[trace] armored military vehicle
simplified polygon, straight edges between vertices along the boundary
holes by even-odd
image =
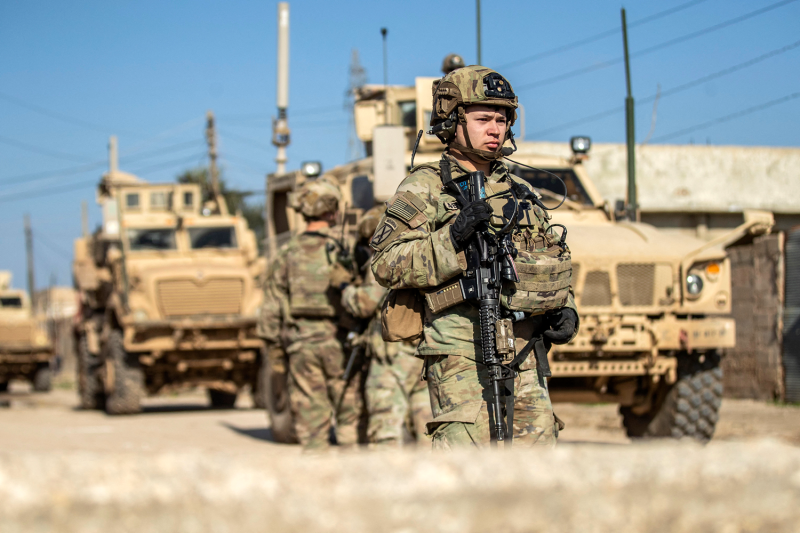
[[[11,288],[11,273],[7,271],[0,271],[0,392],[5,392],[8,388],[10,380],[15,379],[29,381],[36,392],[46,392],[50,390],[54,363],[54,353],[45,319],[32,315],[31,302],[26,291]]]
[[[566,346],[554,346],[550,354],[553,377],[550,382],[552,401],[618,403],[629,436],[686,436],[705,441],[713,435],[722,396],[721,356],[735,343],[735,323],[731,316],[731,267],[724,248],[747,235],[769,231],[773,216],[762,212],[747,212],[744,224],[710,243],[692,237],[667,235],[650,225],[618,219],[592,182],[583,163],[589,155],[590,138],[578,137],[571,139],[572,158],[539,155],[523,141],[517,141],[518,149],[508,160],[512,173],[528,181],[541,195],[545,204],[554,207],[563,200],[563,206],[552,213],[553,221],[568,227],[567,242],[573,253],[573,287],[581,318],[580,334]],[[363,86],[357,92],[354,110],[356,131],[364,145],[367,157],[329,170],[327,174],[337,178],[343,189],[349,217],[354,220],[364,210],[390,198],[411,167],[417,132],[429,129],[432,78],[417,78],[414,86]],[[306,179],[314,179],[318,165],[306,164],[298,171],[269,177],[267,191],[268,218],[267,231],[272,251],[290,232],[299,230],[303,222],[286,209],[288,194]],[[444,145],[434,136],[422,132],[413,164],[438,160]]]
[[[103,212],[103,224],[93,235],[77,239],[74,245],[73,279],[80,296],[81,312],[76,332],[79,355],[78,376],[80,403],[85,409],[104,408],[110,415],[139,412],[141,397],[193,386],[206,386],[212,407],[232,407],[241,389],[250,386],[256,405],[263,406],[259,382],[262,341],[255,335],[256,317],[263,296],[259,285],[265,267],[263,259],[259,259],[254,235],[242,217],[229,214],[224,200],[217,195],[205,202],[199,184],[153,184],[113,168],[102,178],[96,193]]]

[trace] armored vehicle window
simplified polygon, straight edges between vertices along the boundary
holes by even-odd
[[[22,301],[20,297],[16,297],[10,296],[12,297],[0,297],[0,307],[5,308],[22,308]]]
[[[369,209],[374,206],[374,196],[373,185],[368,176],[357,176],[352,179],[351,186],[352,206],[361,209]]]
[[[130,193],[126,195],[126,209],[140,209],[140,199],[138,193]]]
[[[171,194],[168,195],[164,190],[159,192],[152,192],[150,196],[150,208],[153,210],[167,210],[171,201]]]
[[[398,102],[398,105],[400,113],[401,125],[407,127],[414,129],[416,129],[416,101],[410,101]]]
[[[535,188],[548,191],[560,196],[564,193],[564,189],[560,181],[544,171],[527,169],[516,166],[510,166],[511,173],[524,179]],[[569,169],[547,169],[547,171],[560,177],[566,186],[568,199],[580,204],[591,206],[592,202],[582,184],[574,172]],[[558,200],[552,199],[545,197],[543,200],[546,206],[552,207],[558,204]]]
[[[192,210],[193,208],[193,193],[190,191],[183,193],[183,208],[186,210]]]
[[[230,226],[228,227],[211,227],[201,228],[197,227],[188,229],[192,249],[213,248],[237,248],[236,236],[234,227]]]
[[[171,229],[128,229],[127,235],[131,251],[158,250],[172,250],[176,249],[176,244],[175,231]]]

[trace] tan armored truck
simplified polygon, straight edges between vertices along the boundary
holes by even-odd
[[[727,235],[710,242],[664,233],[647,224],[618,220],[589,177],[582,162],[588,157],[590,139],[578,137],[572,139],[573,157],[566,159],[536,154],[524,141],[517,141],[518,149],[510,158],[535,170],[508,161],[512,173],[528,181],[541,195],[545,204],[553,207],[563,200],[563,206],[551,213],[554,221],[568,228],[567,241],[573,253],[573,285],[581,319],[580,334],[566,346],[554,346],[550,354],[552,374],[550,386],[553,401],[618,403],[629,436],[685,436],[706,440],[713,435],[722,395],[721,356],[735,343],[735,325],[731,313],[731,267],[724,248],[747,235],[767,232],[773,223],[772,214],[760,212],[747,213],[746,222]],[[417,78],[414,87],[363,86],[358,92],[354,108],[356,130],[369,156],[327,171],[341,183],[351,220],[373,205],[388,200],[411,167],[411,157],[418,130],[429,130],[432,78]],[[286,207],[288,194],[305,180],[314,178],[316,165],[306,164],[299,171],[269,177],[267,191],[268,219],[267,233],[272,251],[289,233],[300,229],[303,222]],[[439,160],[443,145],[435,136],[422,133],[414,164]]]
[[[33,315],[30,300],[26,291],[11,288],[11,272],[0,270],[0,392],[7,391],[11,379],[30,381],[35,392],[50,392],[54,363],[54,352],[45,320]]]
[[[97,190],[97,199],[103,210],[103,224],[93,235],[75,240],[73,274],[82,307],[76,329],[79,356],[78,381],[81,407],[89,409],[104,408],[110,415],[139,412],[141,397],[193,386],[206,387],[212,407],[232,407],[241,389],[250,386],[256,405],[263,406],[259,382],[262,341],[255,335],[256,315],[263,297],[260,285],[265,260],[259,259],[254,235],[242,217],[229,214],[223,199],[204,202],[199,184],[151,184],[132,175],[114,170],[104,175]]]

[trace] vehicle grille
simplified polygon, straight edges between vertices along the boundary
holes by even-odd
[[[622,306],[649,306],[653,305],[655,279],[655,264],[631,263],[617,264],[617,275],[619,299]]]
[[[605,271],[594,270],[587,273],[580,302],[581,306],[610,306],[612,302],[609,273]]]
[[[158,283],[158,295],[159,305],[165,317],[204,315],[217,315],[240,314],[243,292],[243,281],[239,279],[214,279],[201,283],[189,279],[162,281]]]
[[[26,343],[31,341],[32,335],[31,327],[28,323],[23,325],[0,325],[0,343],[6,342],[7,343]]]

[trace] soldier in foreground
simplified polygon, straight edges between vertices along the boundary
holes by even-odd
[[[516,118],[517,98],[506,79],[486,67],[472,66],[455,70],[433,84],[432,132],[449,146],[438,163],[415,166],[387,204],[387,209],[370,244],[376,252],[371,267],[378,283],[393,290],[384,309],[384,339],[422,337],[417,353],[425,357],[427,381],[434,418],[428,425],[435,450],[470,444],[481,447],[493,440],[512,437],[516,445],[555,444],[558,428],[547,389],[547,343],[566,343],[577,333],[578,319],[571,291],[571,264],[565,242],[551,229],[548,216],[527,183],[511,175],[501,160],[504,141],[513,139],[510,129]],[[492,321],[499,341],[503,335],[505,367],[513,387],[504,386],[505,407],[490,400],[498,380],[492,381],[483,353],[486,342],[478,307],[469,301],[462,281],[472,276],[472,283],[485,283],[468,270],[466,250],[473,250],[477,233],[492,230],[498,234],[511,228],[508,254],[513,282],[502,280],[502,320]],[[480,170],[486,189],[470,192],[471,200],[464,194]],[[535,356],[523,357],[538,334],[546,347]],[[498,435],[498,417],[514,418],[502,435]],[[500,279],[487,281],[499,287]]]
[[[333,412],[344,389],[343,375],[346,361],[342,346],[343,334],[337,320],[342,314],[339,281],[331,281],[337,256],[343,245],[336,237],[332,228],[336,220],[341,195],[337,185],[324,177],[305,184],[298,192],[293,207],[302,214],[307,224],[306,231],[294,237],[281,248],[268,270],[260,332],[269,344],[282,345],[288,359],[290,408],[299,442],[308,449],[328,447]],[[358,425],[362,404],[356,389],[351,387],[343,397],[335,419],[336,440],[341,446],[358,444]]]
[[[357,318],[370,321],[360,338],[370,364],[365,387],[365,399],[369,418],[367,436],[370,446],[397,447],[404,445],[405,429],[418,443],[431,442],[426,434],[426,425],[432,418],[429,398],[425,383],[421,378],[423,360],[414,357],[416,342],[387,342],[382,339],[380,315],[380,309],[388,291],[376,283],[369,266],[371,251],[368,244],[385,208],[381,206],[370,209],[360,221],[358,227],[360,241],[356,247],[356,262],[364,282],[359,286],[350,285],[343,290],[342,303],[346,310]]]

